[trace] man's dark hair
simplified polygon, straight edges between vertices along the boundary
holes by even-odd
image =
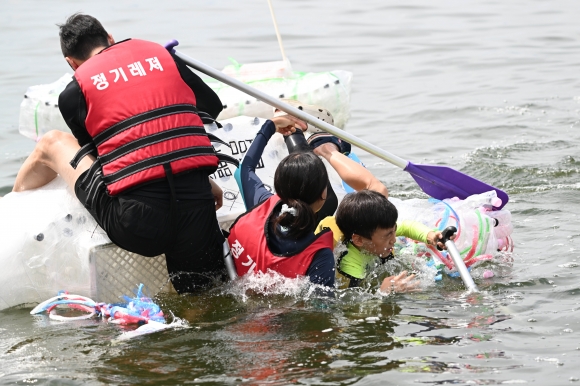
[[[395,206],[384,196],[377,192],[369,190],[363,190],[358,192],[347,194],[338,207],[335,217],[337,225],[344,235],[344,243],[346,244],[351,241],[353,233],[369,239],[378,228],[384,229],[394,227],[398,217],[398,212]]]
[[[58,25],[59,29],[60,42],[62,52],[65,57],[70,57],[81,60],[87,60],[94,49],[100,47],[109,47],[108,33],[97,19],[91,16],[79,13],[75,13],[69,17],[64,24]]]
[[[284,158],[279,164],[274,174],[274,188],[281,201],[297,211],[296,215],[285,213],[274,219],[275,232],[278,233],[278,225],[288,228],[287,236],[301,238],[313,232],[316,226],[316,215],[310,205],[320,199],[328,182],[328,175],[323,162],[312,152],[302,152],[300,153],[293,153]]]

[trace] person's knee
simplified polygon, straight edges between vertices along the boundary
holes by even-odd
[[[54,151],[58,151],[57,149],[59,145],[67,143],[70,139],[68,138],[72,135],[58,130],[51,130],[44,134],[38,142],[35,150],[38,152],[39,158],[50,158]]]
[[[63,138],[66,133],[63,132],[58,130],[50,130],[42,136],[40,140],[38,142],[37,146],[43,148],[43,149],[47,148],[51,148],[55,146],[56,143],[61,142]]]

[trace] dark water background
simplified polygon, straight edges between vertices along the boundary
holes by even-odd
[[[507,191],[512,199],[508,205],[514,217],[516,248],[511,265],[496,267],[496,278],[477,281],[484,293],[467,299],[458,280],[447,280],[417,294],[383,298],[364,293],[348,293],[333,304],[297,291],[290,295],[241,297],[216,291],[197,297],[166,296],[160,299],[165,310],[189,321],[190,328],[164,332],[114,346],[110,340],[120,333],[117,327],[95,322],[60,324],[30,317],[28,308],[0,311],[0,384],[341,384],[373,385],[396,384],[508,384],[567,385],[580,379],[580,293],[579,274],[580,206],[580,3],[573,1],[381,1],[277,0],[274,4],[287,53],[296,71],[348,70],[353,72],[352,115],[347,130],[410,161],[448,165]],[[17,133],[19,105],[28,86],[51,82],[70,70],[60,55],[56,25],[77,10],[97,16],[118,41],[133,36],[162,43],[174,37],[182,42],[180,50],[220,69],[230,56],[242,63],[279,60],[280,56],[266,1],[40,1],[4,0],[0,16],[0,195],[10,191],[19,166],[35,144]],[[359,152],[366,165],[387,184],[395,198],[422,197],[409,175],[384,162]]]

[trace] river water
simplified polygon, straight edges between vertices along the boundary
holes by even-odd
[[[413,162],[447,165],[507,191],[511,198],[507,208],[513,212],[515,251],[492,279],[478,279],[482,294],[464,297],[459,280],[447,279],[415,294],[382,297],[367,293],[352,292],[333,302],[317,299],[296,289],[269,296],[241,297],[224,287],[200,296],[163,296],[158,299],[165,311],[188,321],[186,328],[168,331],[113,345],[120,328],[94,321],[63,325],[29,316],[29,308],[0,310],[0,384],[312,384],[323,385],[468,384],[510,384],[565,385],[580,380],[580,286],[579,282],[580,200],[580,4],[576,1],[423,1],[279,0],[274,3],[287,54],[296,70],[313,72],[340,69],[353,71],[352,114],[347,131]],[[266,1],[141,1],[5,0],[0,15],[0,195],[10,192],[17,170],[35,144],[18,133],[18,107],[28,86],[54,81],[69,70],[59,52],[57,24],[80,10],[98,17],[118,41],[131,36],[161,42],[177,37],[182,51],[220,69],[232,57],[242,63],[279,60],[280,54]],[[389,188],[394,198],[424,197],[410,177],[390,164],[358,151],[360,158]]]

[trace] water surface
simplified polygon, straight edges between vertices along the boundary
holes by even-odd
[[[286,51],[296,71],[348,70],[353,72],[352,116],[346,128],[352,133],[413,162],[448,165],[507,191],[512,199],[507,207],[514,215],[516,249],[509,262],[497,267],[494,279],[477,279],[484,293],[466,298],[457,279],[431,285],[422,293],[383,298],[370,293],[348,293],[334,302],[314,298],[305,288],[286,295],[242,297],[224,287],[200,296],[164,296],[159,299],[165,310],[188,321],[190,328],[168,331],[116,345],[110,341],[120,334],[119,328],[94,321],[63,324],[29,316],[29,309],[0,310],[0,383],[67,384],[358,384],[514,384],[562,385],[579,380],[580,339],[578,269],[580,165],[580,56],[579,3],[574,1],[406,1],[274,1]],[[186,1],[7,1],[0,15],[0,90],[0,195],[10,191],[18,168],[35,144],[18,134],[18,107],[28,86],[52,82],[69,70],[60,53],[56,25],[73,12],[83,11],[98,17],[118,41],[131,36],[161,42],[177,37],[182,51],[220,69],[233,57],[240,63],[279,60],[280,56],[266,1]],[[395,198],[424,197],[410,177],[384,161],[358,151],[360,158],[388,187]]]

